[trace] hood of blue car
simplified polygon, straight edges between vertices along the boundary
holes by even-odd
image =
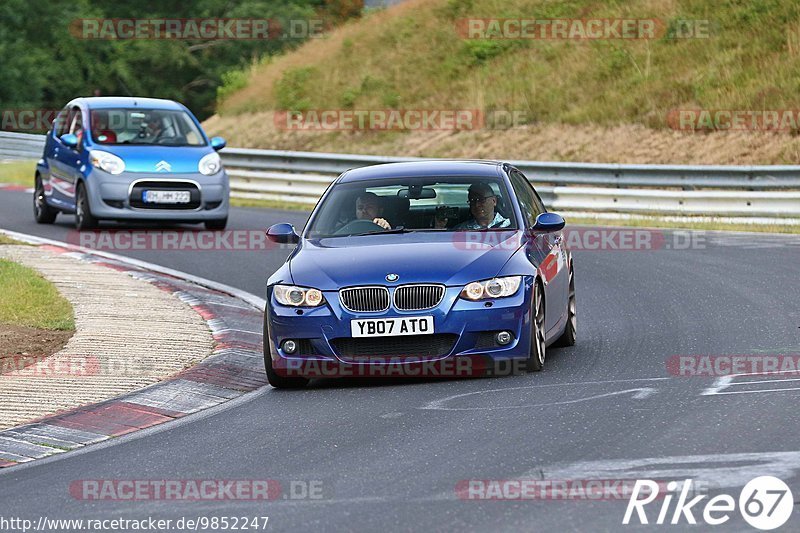
[[[521,232],[509,231],[505,232],[430,232],[305,240],[302,246],[290,261],[291,276],[295,284],[327,290],[337,290],[343,287],[368,284],[391,285],[426,282],[441,283],[450,286],[464,285],[472,281],[491,278],[497,274],[521,244]],[[399,278],[390,284],[385,277],[395,273]]]
[[[92,149],[100,150],[114,154],[123,159],[126,172],[143,173],[175,174],[198,173],[198,163],[202,157],[214,151],[208,146],[200,146],[176,147],[153,145],[95,145]]]

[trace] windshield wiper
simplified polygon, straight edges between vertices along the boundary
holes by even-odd
[[[377,231],[373,232],[368,232],[346,235],[351,237],[354,236],[377,235],[393,234],[410,233],[417,231],[400,226],[393,229]]]

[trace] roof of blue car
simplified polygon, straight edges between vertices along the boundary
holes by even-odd
[[[500,176],[498,167],[503,164],[496,161],[468,160],[423,160],[419,161],[379,164],[348,170],[341,180],[343,182],[350,182],[385,178],[408,177],[441,176],[465,176],[490,177],[495,178]]]
[[[160,109],[179,110],[184,108],[180,104],[171,100],[151,98],[131,97],[87,97],[78,99],[72,102],[75,103],[82,102],[92,109],[113,108],[127,108],[140,107],[148,109]]]

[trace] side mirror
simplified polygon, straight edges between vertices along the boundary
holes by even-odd
[[[268,228],[266,232],[267,238],[272,242],[280,244],[295,244],[299,242],[299,237],[294,228],[293,225],[286,223],[279,223]]]
[[[211,147],[216,151],[218,151],[224,148],[227,144],[225,139],[217,136],[218,137],[212,137],[210,140]]]
[[[563,217],[555,213],[542,213],[537,216],[536,222],[533,228],[534,231],[551,232],[559,231],[565,227],[565,221]]]
[[[69,148],[74,149],[78,146],[79,142],[78,137],[74,134],[65,134],[60,137],[62,143]]]

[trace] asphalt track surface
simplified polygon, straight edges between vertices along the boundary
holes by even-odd
[[[266,387],[222,407],[158,429],[0,473],[0,516],[28,518],[170,518],[212,516],[268,517],[271,530],[442,531],[615,531],[635,528],[621,525],[627,501],[548,500],[484,501],[458,499],[455,488],[463,480],[486,479],[693,478],[737,497],[746,480],[769,473],[782,478],[800,498],[800,438],[798,408],[800,381],[754,384],[740,376],[730,387],[714,389],[715,377],[676,377],[666,369],[672,355],[800,354],[800,302],[797,277],[800,237],[705,233],[691,249],[575,251],[579,322],[578,346],[570,349],[549,349],[544,373],[493,379],[431,380],[321,381],[303,391],[279,391]],[[70,482],[87,479],[266,479],[322,482],[324,499],[264,501],[84,501],[69,495]],[[120,251],[116,252],[235,286],[263,297],[265,279],[288,255],[286,248],[260,251]],[[38,226],[32,219],[29,193],[0,191],[0,227],[59,240],[70,240],[73,216],[61,216],[54,226]],[[228,229],[258,231],[280,220],[302,225],[305,213],[233,208]],[[735,510],[721,531],[753,531]],[[797,505],[786,529],[800,531],[800,509]],[[647,506],[649,521],[655,521],[660,505]],[[673,531],[689,529],[684,519],[678,526],[664,526]],[[750,393],[702,394],[709,391]],[[702,523],[702,509],[694,515]]]

